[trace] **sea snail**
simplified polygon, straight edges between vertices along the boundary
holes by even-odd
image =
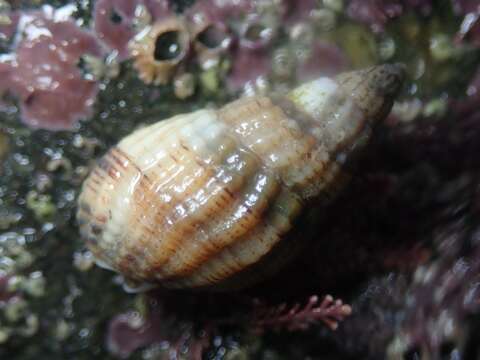
[[[344,182],[346,166],[351,158],[363,148],[371,134],[372,126],[387,115],[404,79],[403,66],[387,64],[341,74],[334,78],[321,78],[302,85],[283,96],[272,97],[260,96],[242,98],[216,110],[206,109],[173,117],[143,128],[126,137],[103,156],[84,183],[79,199],[78,221],[81,234],[100,265],[106,266],[137,282],[161,285],[172,288],[194,288],[229,289],[247,286],[272,273],[290,259],[301,239],[298,229],[302,216],[314,201],[327,202]]]

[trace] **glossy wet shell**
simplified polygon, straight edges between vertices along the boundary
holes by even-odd
[[[152,283],[159,282],[168,287],[197,287],[222,286],[234,278],[238,288],[264,276],[259,273],[270,273],[289,259],[300,239],[291,236],[293,226],[299,219],[303,207],[313,199],[328,199],[343,180],[341,168],[352,144],[356,144],[369,129],[365,122],[365,114],[344,90],[331,80],[321,79],[308,85],[317,89],[315,98],[300,86],[289,98],[273,100],[267,97],[246,98],[234,102],[219,110],[203,110],[165,120],[139,130],[124,139],[101,159],[85,183],[79,201],[78,219],[82,235],[99,262],[123,274],[128,278]],[[316,120],[316,118],[337,119],[333,122]],[[273,254],[274,259],[265,262]]]

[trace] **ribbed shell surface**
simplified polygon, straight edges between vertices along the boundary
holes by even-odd
[[[91,249],[99,260],[130,278],[151,282],[159,281],[170,287],[202,287],[221,282],[260,261],[285,237],[300,214],[304,201],[320,192],[338,174],[339,166],[328,158],[328,154],[322,144],[314,135],[316,125],[306,116],[300,120],[290,117],[267,97],[240,99],[219,110],[201,110],[190,114],[177,116],[139,130],[124,139],[104,156],[86,181],[79,201],[80,207],[78,217],[81,231]]]
[[[79,199],[78,221],[81,233],[99,264],[117,271],[130,279],[176,287],[240,288],[266,277],[292,257],[313,222],[302,208],[310,208],[313,199],[324,205],[344,183],[351,164],[367,143],[373,125],[386,116],[404,78],[404,66],[386,64],[362,70],[340,74],[334,79],[320,78],[299,86],[282,98],[254,97],[241,99],[216,110],[203,110],[174,117],[143,128],[124,138],[100,160],[84,183]]]

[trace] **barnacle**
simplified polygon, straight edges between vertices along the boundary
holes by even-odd
[[[134,66],[137,70],[141,80],[148,84],[152,83],[156,85],[167,84],[174,75],[177,68],[180,63],[186,56],[189,50],[190,42],[190,36],[183,19],[176,17],[171,17],[166,19],[160,20],[152,25],[147,27],[135,36],[129,45],[132,56],[134,60]]]

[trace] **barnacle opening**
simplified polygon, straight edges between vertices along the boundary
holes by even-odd
[[[255,23],[250,25],[247,29],[245,33],[245,38],[251,41],[257,41],[266,38],[268,35],[269,29],[262,25],[257,23],[255,25]]]
[[[197,39],[201,44],[207,48],[212,49],[223,47],[228,40],[229,42],[229,37],[227,33],[218,27],[213,25],[210,25],[198,34]]]
[[[244,46],[255,49],[264,47],[271,42],[274,36],[274,29],[261,21],[257,19],[252,20],[246,24],[242,32],[242,42]]]
[[[156,61],[166,61],[173,60],[177,58],[182,54],[183,50],[183,46],[181,42],[181,36],[179,31],[168,31],[156,36],[153,56]]]
[[[114,9],[112,8],[110,12],[109,17],[110,21],[114,24],[120,24],[123,20],[122,16]]]

